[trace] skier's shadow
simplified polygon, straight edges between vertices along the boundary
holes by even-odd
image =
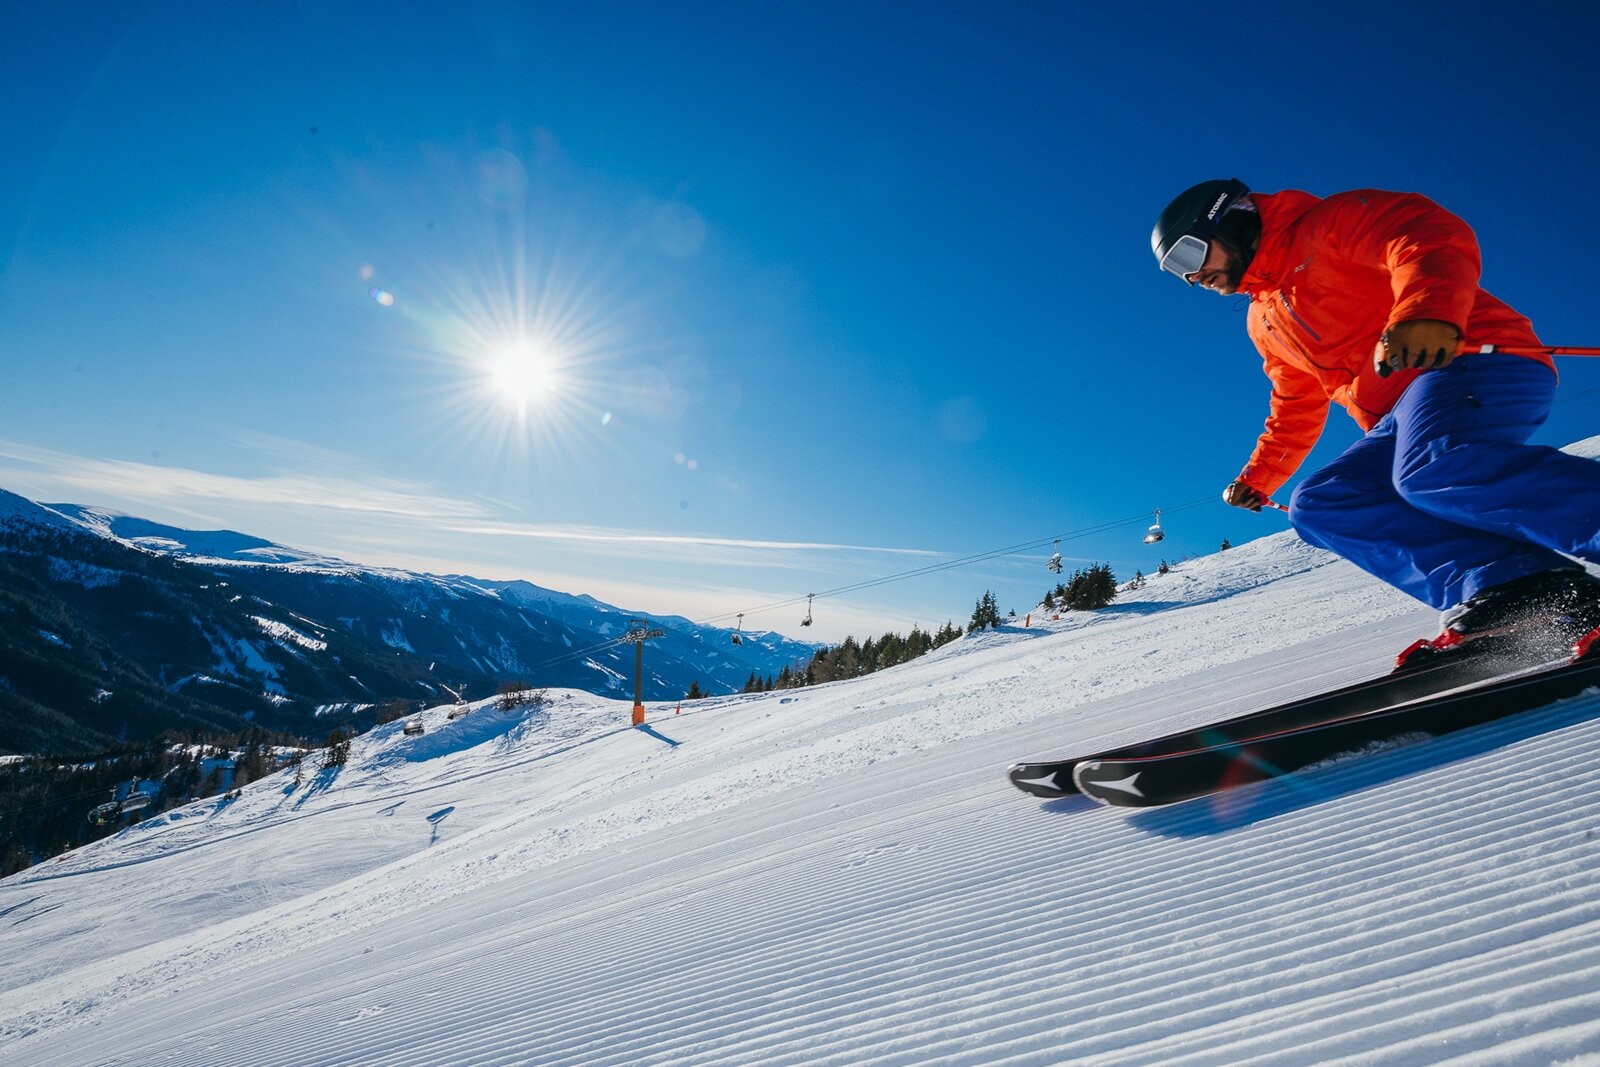
[[[1353,759],[1309,772],[1255,784],[1171,806],[1139,810],[1127,817],[1131,825],[1163,837],[1188,838],[1216,835],[1353,794],[1424,771],[1495,750],[1510,744],[1596,718],[1600,713],[1600,701],[1588,694],[1545,708],[1385,752]]]
[[[1089,798],[1080,794],[1063,797],[1048,801],[1041,805],[1041,810],[1055,814],[1068,814],[1086,812],[1094,810],[1101,806]]]

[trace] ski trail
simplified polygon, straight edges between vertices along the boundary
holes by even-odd
[[[950,645],[951,652],[858,681],[704,706],[650,721],[675,747],[596,718],[568,725],[593,740],[537,762],[532,748],[462,749],[408,778],[391,762],[323,814],[271,830],[276,814],[257,812],[261,832],[91,878],[6,881],[19,916],[54,907],[7,936],[33,953],[57,936],[78,953],[0,993],[0,1035],[10,1054],[38,1067],[158,1063],[201,1067],[319,1065],[938,1065],[1380,1063],[1545,1063],[1600,1055],[1600,693],[1191,804],[1124,814],[1075,798],[1042,804],[1011,789],[1003,769],[1018,758],[1124,743],[1366,677],[1432,620],[1331,568],[1284,562],[1288,577],[1218,596],[1249,559],[1229,553],[1226,573],[1192,565],[1197,605]],[[120,885],[125,900],[176,901],[174,879],[239,879],[260,902],[144,942],[120,932],[100,894]],[[369,833],[371,862],[287,896],[247,867],[301,848],[342,856]],[[1293,641],[1344,596],[1353,622],[1339,641]],[[426,781],[427,805],[393,806]],[[76,908],[76,927],[48,925]],[[1265,618],[1284,630],[1252,635]]]

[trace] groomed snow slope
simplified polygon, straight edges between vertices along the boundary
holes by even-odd
[[[357,741],[350,767],[295,788],[286,774],[253,785],[236,802],[197,804],[0,883],[0,1042],[6,1061],[36,1065],[923,1064],[1551,1063],[1600,1056],[1600,694],[1208,801],[1126,815],[1076,800],[1042,804],[1011,789],[1002,772],[1016,758],[1096,748],[1207,721],[1375,673],[1434,616],[1285,533],[1184,565],[1105,611],[963,640],[902,668],[815,689],[653,708],[647,729],[628,728],[626,704],[565,692],[550,709],[507,716],[486,706],[453,723],[430,711],[425,736],[405,739],[397,722]]]

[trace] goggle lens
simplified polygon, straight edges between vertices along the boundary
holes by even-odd
[[[1209,252],[1209,242],[1191,234],[1185,234],[1168,251],[1159,264],[1162,269],[1186,281],[1188,277],[1201,269]]]

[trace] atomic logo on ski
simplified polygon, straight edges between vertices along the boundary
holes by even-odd
[[[1055,790],[1060,788],[1056,783],[1056,771],[1051,772],[1037,778],[1013,778],[1014,782],[1020,786],[1033,785]]]
[[[1097,788],[1118,790],[1140,798],[1145,795],[1137,786],[1137,780],[1143,772],[1138,770],[1124,779],[1095,781],[1091,783]],[[1101,766],[1097,761],[1083,765],[1083,771],[1092,771]]]

